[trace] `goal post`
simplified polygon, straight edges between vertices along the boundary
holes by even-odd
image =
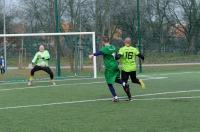
[[[89,53],[93,53],[96,52],[96,41],[95,32],[67,32],[63,33],[35,33],[17,34],[0,34],[0,39],[2,40],[5,36],[7,39],[7,43],[12,43],[8,41],[10,40],[8,39],[12,39],[13,41],[13,38],[17,39],[21,37],[26,38],[26,37],[31,39],[36,37],[40,38],[45,37],[43,38],[49,37],[53,37],[62,36],[62,40],[64,41],[72,38],[69,43],[78,43],[77,39],[79,39],[81,40],[82,42],[81,37],[78,36],[87,36],[91,42],[87,45],[90,45],[92,50],[86,49],[89,56]],[[92,66],[89,65],[84,67],[88,67],[91,68],[93,73],[92,73],[93,78],[97,78],[97,66],[96,57],[94,57],[92,61]],[[62,68],[65,66],[60,65],[62,67],[57,67],[58,66],[56,63],[55,68]],[[81,57],[75,57],[79,55],[78,54],[74,54],[75,58],[81,59],[79,58]],[[69,49],[71,48],[68,46],[68,50],[72,52],[73,49]],[[34,47],[34,51],[37,51],[38,47]],[[83,59],[86,59],[86,52],[84,56],[85,58]],[[25,41],[24,43],[24,47],[26,45]],[[34,42],[37,43],[39,45],[40,42]],[[61,47],[61,50],[63,50],[65,49]],[[5,59],[9,61],[9,58],[7,58]],[[28,40],[31,41],[37,41],[35,40]],[[28,47],[28,48],[33,49],[32,47]],[[80,61],[82,62],[86,61],[84,60]],[[56,46],[56,41],[54,42]],[[58,62],[60,61],[56,61],[54,62]],[[56,52],[57,54],[57,51],[53,51]],[[76,39],[73,38],[76,37]],[[39,40],[40,39],[36,40],[39,41]],[[6,47],[5,47],[6,49],[8,48]],[[82,50],[81,47],[80,50]],[[78,59],[74,60],[77,61],[77,60]],[[47,40],[42,40],[45,41]],[[79,46],[75,47],[76,48]],[[58,57],[53,57],[56,58]],[[9,64],[8,67],[9,69]],[[56,53],[55,55],[57,55]],[[67,67],[66,65],[65,67]],[[75,72],[77,72],[76,70]],[[7,45],[8,47],[8,44]],[[28,54],[28,51],[27,52]],[[88,57],[87,58],[88,60]]]
[[[94,78],[97,78],[97,64],[96,57],[93,57],[93,68],[94,74]],[[93,45],[92,43],[93,47],[93,53],[97,52],[96,51],[96,41],[95,37],[96,39],[95,34],[94,32],[92,33]]]

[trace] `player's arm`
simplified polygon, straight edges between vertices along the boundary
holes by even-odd
[[[143,56],[140,52],[137,56],[144,61],[144,54]]]
[[[37,52],[32,60],[32,64],[35,64],[38,58],[38,54]]]
[[[92,55],[97,56],[103,55],[105,54],[101,51],[98,51]]]
[[[116,54],[115,56],[115,60],[119,60],[123,55],[119,54]]]
[[[89,54],[89,58],[93,58],[95,56],[99,56],[105,54],[101,51],[97,51],[97,52],[90,55]]]
[[[119,51],[115,56],[115,60],[118,60],[123,56],[124,52],[122,48],[121,47]]]
[[[144,61],[144,55],[140,53],[138,49],[135,49],[135,55],[137,56]]]

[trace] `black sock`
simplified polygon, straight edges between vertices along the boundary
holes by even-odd
[[[127,95],[129,99],[130,98],[132,97],[131,94],[130,89],[128,84],[124,82],[123,88]]]

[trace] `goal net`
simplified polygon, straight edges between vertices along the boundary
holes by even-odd
[[[94,52],[96,48],[95,43],[95,32],[70,32],[68,33],[42,33],[20,34],[10,34],[0,35],[1,46],[0,49],[0,55],[3,55],[6,61],[6,73],[1,81],[4,79],[4,81],[13,80],[27,80],[31,67],[31,61],[35,54],[38,50],[40,45],[44,45],[46,50],[50,51],[51,58],[49,62],[50,66],[54,72],[56,78],[82,77],[90,77],[97,78],[96,65],[96,57],[91,60],[88,57],[88,55]],[[37,72],[35,75],[35,79],[44,79],[49,78],[47,74],[43,72]]]

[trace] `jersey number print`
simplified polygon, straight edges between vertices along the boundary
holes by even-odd
[[[129,59],[133,59],[133,52],[126,52],[126,58]]]

